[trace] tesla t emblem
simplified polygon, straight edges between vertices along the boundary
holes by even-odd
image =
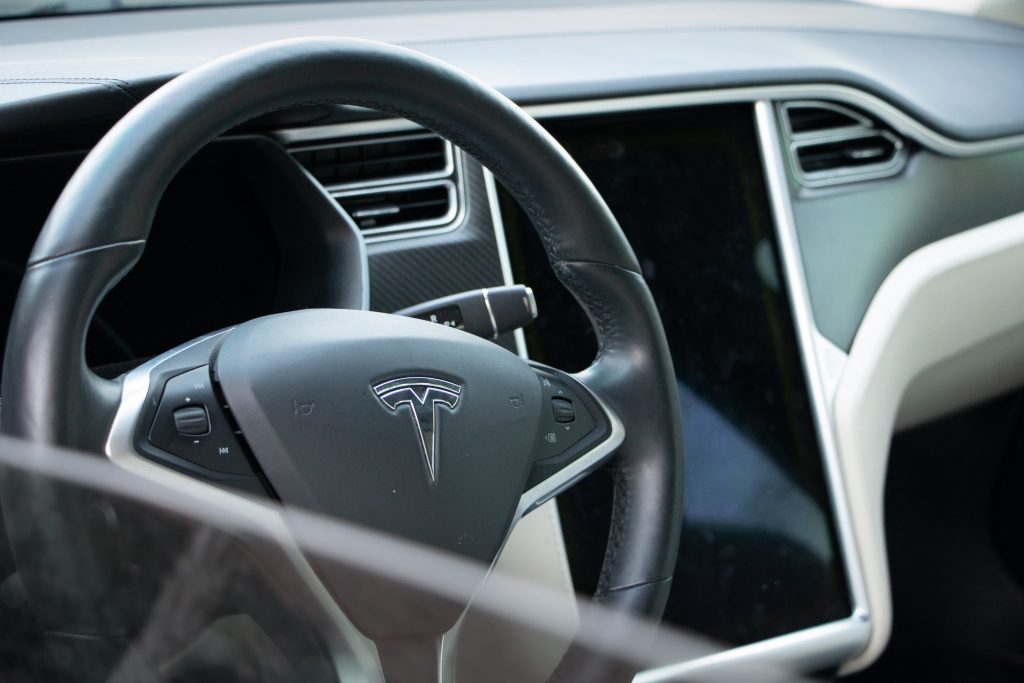
[[[437,480],[438,412],[442,405],[453,411],[460,401],[463,389],[460,385],[447,381],[429,377],[406,377],[389,380],[378,384],[373,387],[375,394],[382,404],[395,413],[403,406],[408,409],[416,429],[419,444],[432,484]]]

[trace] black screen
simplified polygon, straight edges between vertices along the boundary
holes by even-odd
[[[138,264],[105,297],[94,316],[87,339],[86,356],[91,367],[112,377],[144,360],[198,336],[272,312],[278,287],[280,253],[277,238],[252,185],[248,182],[240,161],[214,146],[200,153],[183,168],[161,198],[144,252]],[[31,248],[54,203],[84,156],[80,153],[0,160],[0,184],[8,201],[0,211],[0,354],[4,347],[8,325]]]
[[[743,644],[848,616],[851,609],[836,539],[830,501],[771,218],[751,105],[731,105],[559,120],[544,124],[585,170],[616,215],[635,250],[662,317],[673,355],[682,407],[686,472],[683,535],[666,620],[731,644]],[[593,332],[583,312],[552,274],[540,243],[523,214],[505,194],[503,207],[515,277],[534,288],[541,317],[527,332],[528,351],[534,359],[572,372],[587,366],[597,350]],[[558,499],[576,588],[594,590],[607,536],[611,488],[606,474],[599,473]]]

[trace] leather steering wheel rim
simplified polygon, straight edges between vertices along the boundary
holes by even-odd
[[[542,127],[496,90],[445,64],[410,50],[368,41],[326,38],[284,41],[237,52],[186,73],[159,89],[122,119],[89,154],[60,197],[35,244],[17,301],[4,361],[2,429],[6,433],[36,442],[100,453],[120,398],[120,383],[99,378],[85,365],[85,338],[93,313],[107,291],[137,262],[144,249],[158,200],[175,174],[201,147],[223,132],[259,115],[303,104],[326,103],[359,105],[407,118],[446,137],[488,167],[526,211],[540,235],[555,274],[587,311],[597,335],[599,351],[594,363],[577,377],[601,395],[625,424],[625,440],[610,464],[614,486],[613,522],[595,600],[648,617],[660,618],[667,599],[679,543],[682,489],[682,446],[680,413],[671,358],[660,319],[633,252],[611,212],[579,167]]]

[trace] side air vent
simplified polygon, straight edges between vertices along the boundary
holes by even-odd
[[[900,145],[898,140],[885,132],[869,133],[839,140],[823,142],[815,142],[797,147],[797,157],[800,168],[806,174],[810,175],[844,169],[854,170],[864,167],[870,167],[880,164],[890,164],[899,151]]]
[[[451,143],[432,133],[414,133],[327,141],[290,148],[291,154],[346,210],[370,241],[448,230],[456,227],[462,202],[460,165]]]
[[[782,102],[779,110],[793,171],[797,181],[809,188],[894,176],[904,168],[907,156],[903,140],[892,131],[877,123],[864,114],[834,103],[813,101]]]

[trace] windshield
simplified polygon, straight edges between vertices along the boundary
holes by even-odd
[[[160,8],[207,7],[231,5],[282,4],[296,4],[310,0],[7,0],[0,5],[0,18],[5,18],[111,12]],[[996,21],[1024,25],[1024,2],[984,3],[973,0],[848,0],[850,1],[887,7],[915,9],[980,16]],[[332,0],[338,3],[345,0]]]
[[[112,12],[159,8],[163,9],[193,7],[204,7],[232,5],[279,4],[293,4],[309,0],[5,0],[0,6],[0,17],[6,18]]]
[[[716,652],[723,648],[710,641],[595,607],[585,598],[577,600],[558,591],[497,566],[494,570],[412,543],[335,520],[224,492],[183,476],[168,474],[167,484],[118,467],[106,459],[65,453],[0,437],[0,491],[3,525],[18,571],[0,583],[0,679],[7,681],[138,681],[186,683],[216,681],[381,682],[384,662],[388,681],[430,680],[411,635],[391,641],[380,632],[417,633],[417,625],[455,607],[454,627],[434,641],[446,673],[441,680],[532,682],[546,681],[574,640],[579,670],[561,681],[597,681],[620,668],[648,669]],[[780,672],[761,668],[742,677],[747,681],[778,680]],[[475,579],[491,571],[482,589]],[[47,626],[61,624],[60,634]]]

